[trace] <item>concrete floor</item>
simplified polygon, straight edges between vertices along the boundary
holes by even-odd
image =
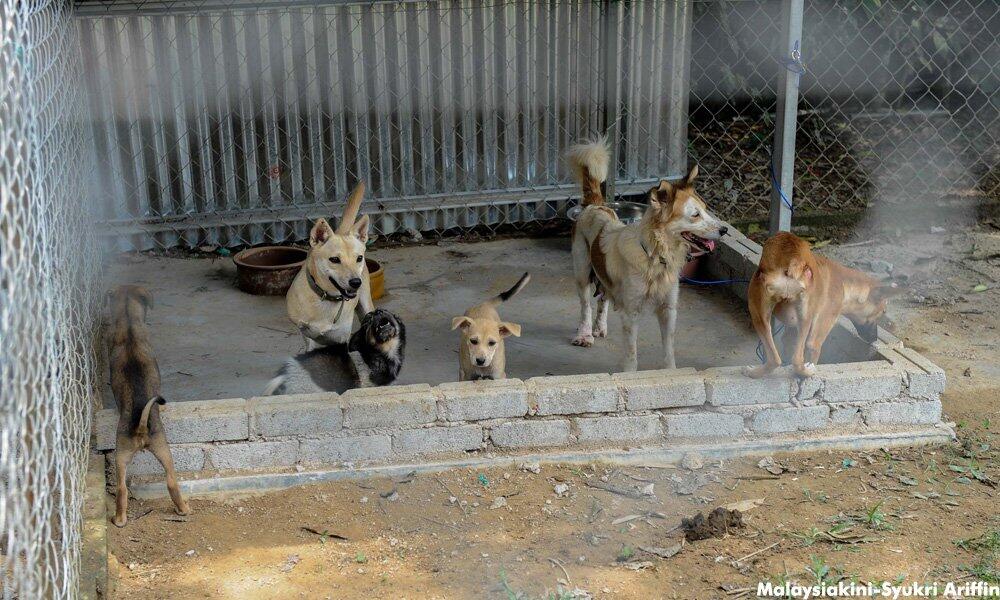
[[[547,238],[433,245],[370,251],[369,255],[386,265],[387,295],[375,304],[398,314],[407,326],[408,342],[404,366],[397,383],[439,383],[458,379],[458,334],[450,330],[451,320],[472,305],[512,285],[523,271],[530,271],[533,279],[523,291],[500,309],[503,318],[523,325],[522,338],[508,338],[508,376],[526,379],[532,376],[615,372],[620,359],[621,326],[613,310],[609,320],[610,336],[589,349],[574,347],[569,342],[577,326],[578,305],[571,277],[571,259],[567,238]],[[241,292],[234,286],[235,268],[230,258],[171,258],[141,255],[123,255],[111,266],[111,283],[140,283],[153,291],[156,306],[149,316],[150,330],[162,373],[163,394],[170,402],[257,396],[287,356],[305,348],[301,336],[286,317],[283,297],[256,297]],[[682,286],[676,349],[678,367],[703,367],[754,364],[756,343],[744,306],[722,288]],[[646,315],[640,335],[639,369],[658,368],[659,330],[654,316]]]

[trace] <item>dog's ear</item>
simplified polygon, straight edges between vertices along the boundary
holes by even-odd
[[[366,214],[356,221],[356,222],[351,229],[351,233],[363,243],[367,243],[369,236],[369,227],[370,221],[369,216]]]
[[[322,245],[332,236],[333,232],[330,226],[326,220],[320,217],[315,223],[310,233],[310,246],[315,247]]]
[[[521,337],[521,326],[518,324],[505,322],[501,322],[499,326],[499,332],[502,337],[508,337],[512,335],[516,337]]]
[[[473,324],[473,320],[466,316],[453,317],[452,325],[451,329],[454,330],[461,327],[464,330],[471,326]]]
[[[649,193],[649,204],[657,208],[671,204],[674,191],[674,186],[668,180],[661,180],[658,186],[651,189]]]
[[[699,173],[699,168],[696,163],[691,169],[681,183],[681,187],[686,187],[693,186],[694,182],[697,177]]]

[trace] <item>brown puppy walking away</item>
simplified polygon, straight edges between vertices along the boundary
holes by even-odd
[[[875,339],[877,322],[886,310],[888,299],[904,292],[903,288],[881,282],[863,273],[812,253],[808,243],[791,233],[781,232],[771,238],[764,244],[760,263],[749,285],[748,303],[753,325],[765,348],[767,363],[757,367],[747,367],[744,373],[753,378],[763,377],[781,365],[781,357],[773,339],[771,324],[772,313],[786,325],[786,340],[795,340],[792,361],[795,374],[801,377],[814,376],[823,344],[841,314],[847,316],[854,324],[859,334],[871,341]]]
[[[461,335],[459,355],[460,361],[460,381],[487,379],[506,379],[504,339],[510,335],[521,337],[521,325],[501,321],[496,307],[508,300],[520,291],[530,281],[530,275],[525,272],[515,285],[506,291],[466,311],[463,316],[453,317],[452,330],[461,328]]]
[[[147,311],[152,307],[152,297],[148,290],[138,286],[123,285],[109,293],[111,325],[109,336],[109,357],[112,389],[119,409],[115,455],[117,475],[116,513],[112,523],[121,528],[127,523],[128,492],[126,482],[126,468],[136,453],[148,448],[162,465],[166,473],[166,485],[179,515],[187,515],[191,510],[179,491],[174,467],[158,407],[166,402],[160,394],[160,373],[149,342],[145,324]]]

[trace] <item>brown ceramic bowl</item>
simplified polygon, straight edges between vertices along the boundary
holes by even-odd
[[[256,295],[285,295],[309,254],[306,250],[290,246],[265,246],[242,250],[233,257],[237,270],[237,287],[244,292]]]

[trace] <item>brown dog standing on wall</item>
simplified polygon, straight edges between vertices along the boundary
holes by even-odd
[[[148,448],[161,464],[166,472],[166,485],[179,515],[187,515],[191,510],[179,491],[174,466],[158,408],[166,402],[160,395],[160,373],[149,342],[145,324],[147,311],[152,307],[152,296],[149,291],[139,286],[123,285],[109,293],[110,316],[109,357],[112,390],[119,409],[115,457],[117,474],[116,513],[112,523],[121,528],[127,523],[128,492],[126,482],[126,468],[136,453]]]
[[[748,303],[753,325],[764,346],[767,359],[764,365],[744,369],[747,376],[761,378],[781,365],[781,356],[773,340],[771,320],[772,313],[787,326],[785,340],[792,340],[792,331],[796,330],[792,363],[796,376],[807,377],[814,375],[823,344],[841,314],[847,316],[854,324],[859,334],[871,341],[875,339],[877,322],[886,310],[888,299],[902,293],[905,289],[880,282],[862,272],[848,268],[824,257],[813,254],[807,242],[789,232],[780,232],[764,244],[760,263],[749,285]]]

